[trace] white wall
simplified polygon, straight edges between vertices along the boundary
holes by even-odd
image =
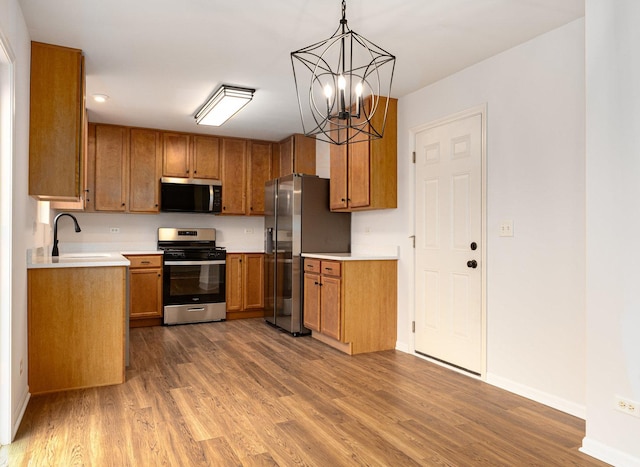
[[[586,0],[586,21],[587,137],[586,142],[587,196],[587,400],[587,421],[582,450],[617,466],[640,466],[640,420],[614,410],[614,395],[640,402],[640,271],[638,264],[639,255],[635,247],[640,231],[640,55],[640,3],[636,0]]]
[[[25,251],[34,244],[34,233],[40,227],[34,226],[36,202],[28,197],[28,143],[29,97],[30,41],[22,13],[16,0],[1,0],[0,5],[0,30],[8,43],[15,57],[14,77],[15,81],[15,110],[12,173],[13,197],[9,221],[11,225],[12,235],[11,261],[12,265],[12,293],[10,297],[2,296],[2,300],[11,300],[11,345],[3,341],[0,345],[0,357],[2,365],[9,364],[11,379],[11,414],[0,413],[0,422],[2,426],[0,442],[7,443],[5,427],[10,416],[11,436],[15,433],[19,420],[28,400],[27,371],[27,307]],[[20,361],[23,361],[23,371],[20,375]]]
[[[105,213],[74,213],[82,230],[80,233],[76,233],[71,219],[62,217],[58,224],[59,253],[83,251],[108,250],[156,250],[158,227],[216,228],[216,243],[231,252],[264,252],[264,218],[260,216],[216,216],[205,214],[173,213],[162,213],[154,215]],[[47,228],[42,239],[50,252],[52,235]],[[118,234],[109,233],[112,226],[120,229]]]
[[[584,85],[584,20],[578,20],[487,60],[400,99],[398,136],[399,208],[395,210],[354,214],[352,242],[391,244],[399,246],[398,349],[414,350],[410,323],[413,319],[413,250],[408,237],[413,234],[414,167],[410,160],[414,145],[410,129],[486,102],[488,107],[487,263],[488,381],[573,414],[584,416],[585,392],[585,312]],[[514,221],[514,238],[498,237],[499,222],[508,219]],[[365,234],[368,226],[375,233]]]

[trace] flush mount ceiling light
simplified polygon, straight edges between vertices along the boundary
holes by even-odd
[[[342,0],[342,18],[338,28],[330,38],[291,53],[294,78],[304,133],[308,136],[314,136],[320,140],[339,145],[382,138],[387,116],[388,104],[395,65],[395,57],[348,28],[346,17],[346,1]],[[373,126],[372,117],[379,112],[383,113],[382,118],[376,118],[377,127]]]
[[[220,87],[198,112],[195,117],[196,123],[201,125],[220,126],[235,114],[251,100],[255,89],[244,88],[226,85],[221,85]]]
[[[109,98],[109,96],[104,94],[93,94],[92,96],[95,102],[102,103],[106,102]]]

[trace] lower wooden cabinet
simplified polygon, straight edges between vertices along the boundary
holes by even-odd
[[[264,253],[228,253],[226,257],[226,289],[227,319],[262,317],[264,308]]]
[[[162,324],[163,313],[162,296],[162,255],[125,255],[130,262],[129,273],[129,323],[130,327],[136,327],[156,325]]]
[[[306,258],[304,262],[304,325],[313,331],[313,337],[349,354],[353,354],[391,349],[395,348],[397,323],[397,260],[363,260],[337,261]]]
[[[125,379],[125,315],[126,293],[126,267],[122,266],[100,267],[39,268],[28,270],[28,381],[31,395],[123,383]]]

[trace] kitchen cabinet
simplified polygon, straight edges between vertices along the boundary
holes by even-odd
[[[227,319],[262,317],[264,308],[264,253],[228,253],[226,259],[226,289]]]
[[[311,336],[337,349],[349,354],[353,354],[391,349],[395,348],[397,311],[397,260],[356,260],[340,261],[309,258],[304,259],[304,325],[313,331]]]
[[[36,42],[31,43],[30,117],[29,138],[29,194],[39,199],[46,200],[77,201],[82,194],[83,187],[84,141],[83,136],[86,118],[84,98],[84,62],[81,50]]]
[[[265,183],[273,177],[271,177],[273,144],[269,142],[257,141],[250,141],[247,169],[247,207],[246,215],[264,215],[265,203]]]
[[[79,267],[28,269],[28,381],[31,394],[39,394],[67,390],[123,383],[125,379],[125,330],[126,266],[105,267]]]
[[[222,189],[222,199],[223,207],[222,214],[229,215],[264,215],[264,190],[265,182],[271,178],[272,156],[273,146],[271,142],[229,138],[223,138],[221,155]]]
[[[386,125],[383,138],[351,144],[330,146],[330,207],[332,211],[343,211],[348,212],[364,210],[397,208],[397,100],[390,98]],[[377,129],[382,124],[383,112],[377,112],[371,121]],[[371,106],[370,98],[365,101],[364,106]],[[385,102],[384,97],[379,105],[384,106]]]
[[[86,204],[86,211],[128,212],[137,213],[157,213],[159,208],[160,171],[161,157],[160,132],[156,130],[101,124],[89,124],[88,190]]]
[[[136,327],[162,324],[163,313],[162,276],[162,254],[155,255],[125,255],[130,262],[129,273],[129,323],[130,327]]]
[[[316,174],[316,140],[312,137],[307,137],[301,134],[294,134],[283,140],[278,143],[278,150],[274,165],[273,176],[272,178],[276,178],[294,173],[300,173],[314,175]]]
[[[203,179],[220,179],[220,138],[202,135],[181,133],[163,132],[162,137],[163,156],[162,175],[166,177],[194,178]]]
[[[95,176],[93,197],[95,211],[126,212],[128,176],[127,168],[129,135],[128,128],[119,126],[95,124],[90,126],[90,131],[95,134],[95,150],[93,163]]]

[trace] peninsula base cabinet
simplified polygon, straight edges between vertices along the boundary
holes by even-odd
[[[125,379],[125,353],[126,267],[113,266],[109,267],[81,267],[28,269],[28,381],[31,394],[38,394],[123,383]]]
[[[129,327],[135,327],[161,325],[163,317],[162,274],[162,255],[125,255],[130,262],[129,273]]]
[[[304,258],[304,326],[312,330],[312,337],[350,355],[369,352],[394,349],[396,344],[397,310],[397,260],[351,260],[339,261]]]

